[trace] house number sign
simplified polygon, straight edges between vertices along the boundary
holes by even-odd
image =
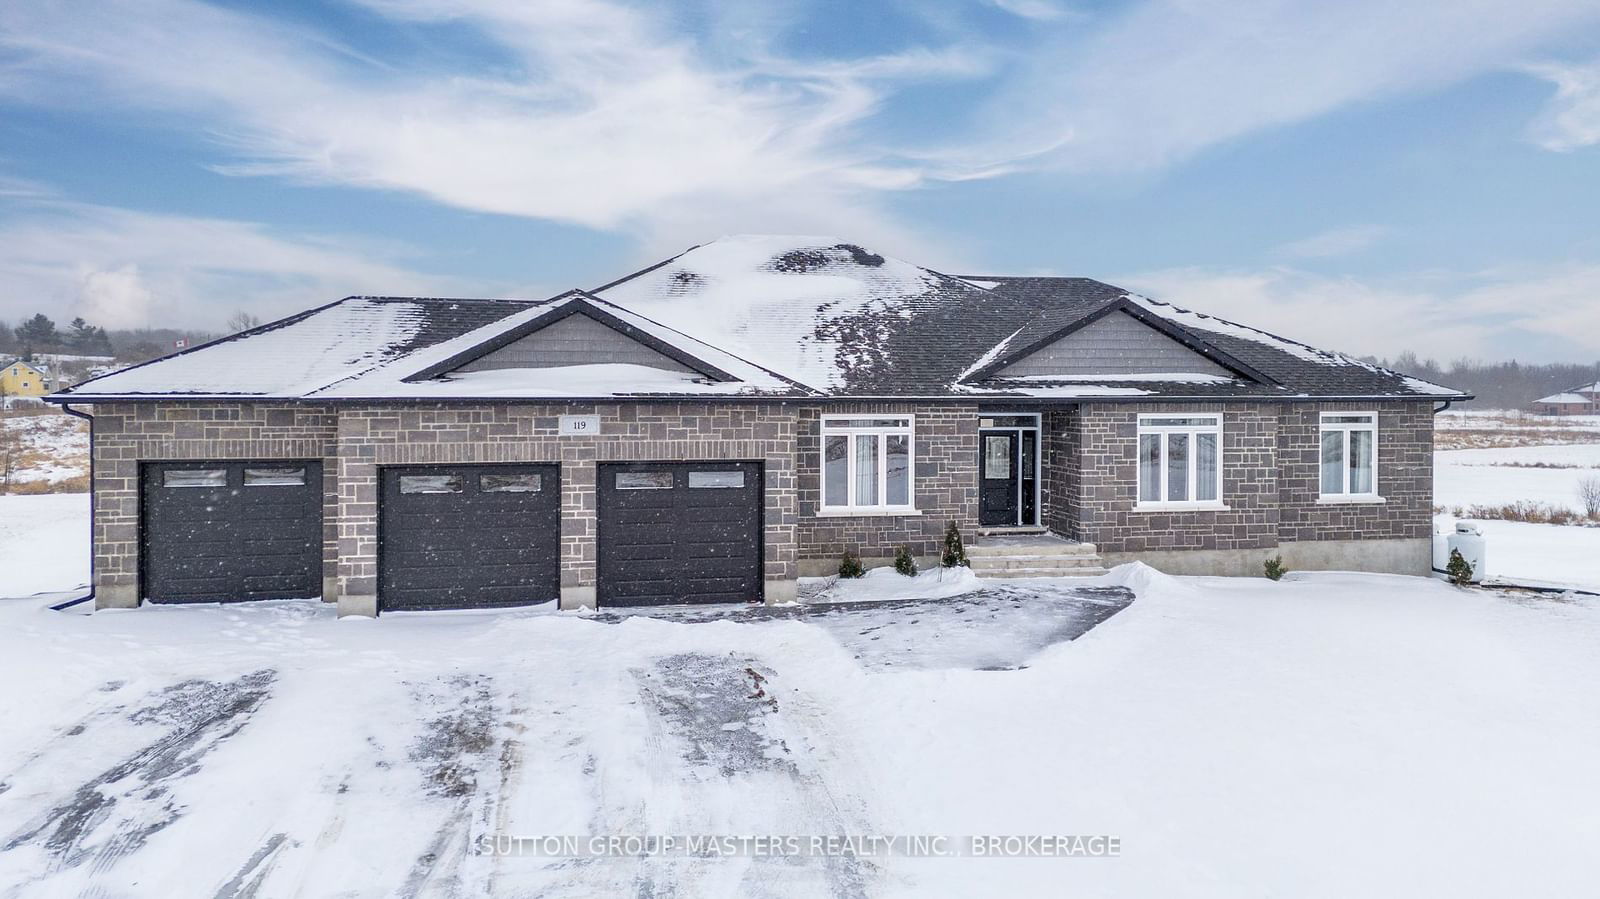
[[[600,417],[596,415],[560,415],[559,420],[559,427],[558,434],[562,436],[600,434]]]

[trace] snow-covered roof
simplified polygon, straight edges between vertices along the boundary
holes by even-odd
[[[1541,398],[1534,402],[1557,405],[1574,404],[1587,405],[1594,402],[1587,397],[1573,392],[1564,392]]]
[[[57,394],[61,400],[87,401],[149,396],[356,399],[588,398],[659,397],[1089,398],[1096,397],[1459,397],[1465,394],[1334,353],[1148,298],[1090,279],[947,275],[832,238],[744,236],[711,242],[588,292],[573,291],[545,300],[353,297],[143,365],[104,375]],[[1022,354],[1119,309],[1202,356],[1206,369],[1005,378],[1006,366]],[[480,371],[458,370],[461,363],[524,336],[578,307],[634,340],[689,363],[684,372],[618,362]]]

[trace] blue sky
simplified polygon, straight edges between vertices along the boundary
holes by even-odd
[[[1600,350],[1600,4],[1570,0],[1296,3],[1261,0],[1083,3],[1054,0],[607,3],[578,0],[362,0],[342,3],[38,2],[0,6],[0,319],[40,310],[120,326],[218,327],[236,309],[271,318],[350,293],[540,296],[598,283],[723,233],[833,234],[946,272],[1083,274],[1350,353],[1594,362]]]

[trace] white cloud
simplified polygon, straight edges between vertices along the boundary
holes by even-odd
[[[1162,168],[1220,144],[1261,130],[1304,121],[1353,104],[1434,89],[1486,72],[1514,66],[1542,45],[1569,36],[1578,25],[1600,21],[1600,5],[1590,0],[1457,0],[1345,0],[1320,4],[1280,0],[1148,0],[1096,30],[1061,29],[1055,43],[1035,50],[1031,65],[993,101],[984,131],[994,136],[986,145],[955,145],[946,156],[982,171],[1019,159],[1079,172],[1136,171]]]
[[[1530,72],[1556,85],[1556,93],[1530,127],[1531,138],[1539,145],[1551,151],[1569,151],[1600,143],[1600,61],[1583,65],[1547,64],[1528,67]]]
[[[450,294],[491,292],[493,287],[419,273],[356,242],[313,235],[279,235],[258,224],[231,220],[156,214],[56,200],[42,200],[20,209],[0,223],[0,283],[6,284],[0,314],[11,319],[41,311],[63,321],[79,314],[92,323],[108,327],[166,326],[214,330],[235,310],[244,309],[263,318],[279,317],[353,293]]]
[[[1131,275],[1117,282],[1148,296],[1264,329],[1309,344],[1353,354],[1392,357],[1405,350],[1446,361],[1464,357],[1493,360],[1593,362],[1599,354],[1590,336],[1600,331],[1600,265],[1573,265],[1544,269],[1502,269],[1469,273],[1434,272],[1367,280],[1322,276],[1290,268],[1243,270],[1180,268]]]
[[[1050,0],[984,0],[987,4],[1020,17],[1040,21],[1053,21],[1068,16],[1071,11],[1061,5]]]
[[[1360,225],[1327,230],[1311,236],[1284,244],[1278,251],[1285,255],[1302,258],[1324,258],[1351,254],[1370,247],[1390,231],[1385,225]]]
[[[914,166],[863,145],[853,129],[877,111],[893,80],[970,77],[987,69],[980,52],[915,48],[882,57],[804,63],[767,56],[761,39],[750,39],[745,56],[713,62],[662,13],[595,0],[367,0],[377,14],[420,27],[447,24],[472,30],[504,57],[474,73],[423,58],[374,64],[316,35],[269,20],[185,0],[148,0],[91,13],[67,4],[10,4],[0,9],[0,43],[24,61],[0,79],[0,88],[31,101],[113,101],[196,120],[222,137],[237,157],[217,167],[222,172],[414,192],[451,206],[612,229],[647,229],[655,216],[677,217],[686,209],[764,210],[771,228],[784,228],[830,202],[843,225],[908,234],[871,209],[870,196],[916,185],[924,175]]]

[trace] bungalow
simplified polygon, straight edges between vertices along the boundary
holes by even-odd
[[[559,598],[562,606],[791,599],[799,576],[830,572],[846,549],[880,565],[901,546],[931,558],[951,521],[973,538],[974,561],[1018,574],[1085,571],[1135,558],[1177,573],[1259,574],[1265,558],[1281,554],[1288,566],[1424,573],[1430,568],[1433,413],[1466,394],[1085,278],[950,276],[834,240],[742,236],[715,241],[597,288],[539,300],[352,297],[60,391],[52,401],[92,409],[96,607],[321,595],[347,613],[520,604]]]
[[[1532,412],[1549,415],[1575,415],[1592,414],[1600,410],[1600,399],[1595,398],[1594,392],[1587,394],[1579,392],[1583,388],[1577,388],[1572,391],[1555,394],[1535,400],[1532,405]],[[1592,389],[1600,385],[1589,385]]]

